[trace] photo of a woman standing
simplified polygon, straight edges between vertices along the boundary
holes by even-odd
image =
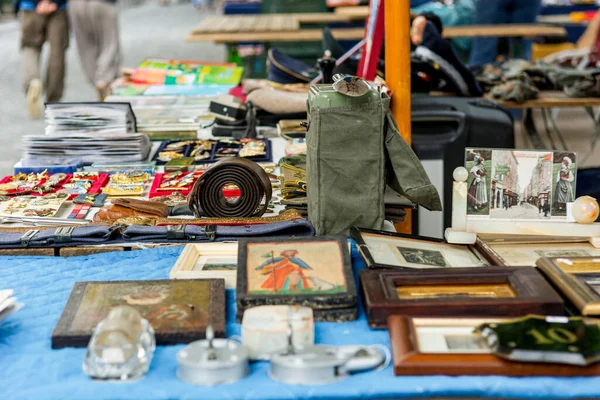
[[[468,196],[468,204],[477,212],[486,207],[488,203],[488,191],[486,181],[486,176],[488,173],[484,164],[485,160],[481,154],[475,154],[474,159],[474,165],[469,171],[473,179],[470,184]]]
[[[557,154],[555,154],[554,163],[555,161],[555,170],[558,169],[555,174],[555,180],[556,184],[554,190],[554,194],[553,215],[566,215],[566,204],[575,201],[575,195],[573,185],[575,178],[574,155],[572,152],[571,154],[557,158]],[[557,164],[560,163],[560,168]]]

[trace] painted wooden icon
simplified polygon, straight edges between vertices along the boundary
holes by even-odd
[[[93,282],[77,282],[74,287],[59,321],[52,335],[52,348],[86,346],[96,325],[116,306],[127,305],[134,307],[148,321],[155,331],[157,344],[176,344],[204,338],[206,328],[211,322],[218,336],[225,336],[225,298],[224,281],[220,279],[204,279],[202,280],[176,280]]]
[[[238,280],[237,291],[238,311],[254,306],[283,304],[308,306],[318,309],[331,309],[356,308],[356,292],[347,242],[343,238],[333,237],[320,237],[275,241],[267,239],[261,240],[248,240],[240,241],[238,256]]]

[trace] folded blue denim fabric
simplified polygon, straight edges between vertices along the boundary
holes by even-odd
[[[41,230],[33,229],[25,233],[16,232],[0,232],[0,248],[48,247],[56,247],[98,244],[103,244],[109,242],[113,232],[109,226],[82,226],[80,227],[68,227],[53,229]]]
[[[215,241],[228,241],[248,237],[270,237],[293,236],[314,236],[315,232],[313,225],[307,219],[299,219],[291,221],[287,221],[265,224],[230,226],[215,225],[201,226],[190,225],[168,226],[147,226],[133,225],[126,228],[122,233],[122,238],[127,242],[192,242]]]

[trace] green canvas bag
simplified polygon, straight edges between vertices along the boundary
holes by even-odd
[[[308,215],[318,235],[346,234],[352,226],[375,229],[382,229],[384,221],[384,195],[386,183],[394,190],[430,210],[442,210],[442,205],[437,191],[430,181],[420,162],[410,147],[401,136],[389,110],[390,98],[376,87],[372,87],[367,93],[359,97],[348,96],[337,91],[330,85],[315,85],[310,88],[307,106],[309,124],[306,137],[307,149]]]

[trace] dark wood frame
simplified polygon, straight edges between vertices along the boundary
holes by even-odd
[[[471,317],[478,316],[493,317],[520,316],[528,314],[557,315],[564,315],[564,304],[561,298],[534,267],[506,268],[484,267],[480,268],[461,268],[407,271],[371,270],[363,270],[360,274],[361,286],[367,318],[370,326],[374,328],[386,328],[387,318],[391,315],[429,316],[452,316]],[[470,298],[462,296],[427,299],[399,299],[395,288],[400,285],[497,284],[508,283],[516,294],[515,298]]]
[[[347,308],[354,308],[357,303],[357,293],[348,244],[345,238],[334,236],[322,236],[318,237],[309,237],[294,239],[264,238],[239,240],[238,252],[238,267],[236,295],[238,309],[245,309],[249,307],[265,305],[300,305],[309,306],[316,309]],[[313,295],[248,295],[248,291],[246,262],[247,256],[247,245],[255,243],[299,244],[329,241],[336,242],[342,255],[342,264],[344,278],[347,286],[347,291],[341,294]]]
[[[416,330],[414,322],[416,318],[395,315],[389,317],[388,322],[393,358],[394,372],[396,376],[412,375],[449,375],[453,376],[466,375],[540,376],[595,376],[600,375],[600,364],[594,364],[587,367],[559,364],[531,363],[523,363],[510,361],[488,354],[440,353],[419,353]]]
[[[362,237],[362,233],[374,234],[393,238],[417,240],[434,244],[446,244],[452,246],[463,247],[467,249],[477,257],[481,259],[484,264],[488,262],[487,258],[480,255],[477,249],[467,245],[452,245],[447,243],[443,240],[435,238],[396,233],[356,227],[352,227],[350,231],[350,237],[356,241],[358,245],[357,248],[368,269],[383,269],[381,268],[399,270],[416,270],[417,268],[386,264],[380,264],[375,261],[367,245]]]
[[[223,279],[194,279],[190,280],[161,280],[127,281],[96,281],[76,282],[72,290],[66,305],[52,334],[52,348],[56,349],[67,347],[86,347],[91,339],[93,331],[72,331],[70,327],[80,306],[88,284],[116,284],[129,283],[133,284],[140,283],[146,284],[159,283],[165,283],[171,285],[175,285],[185,282],[191,282],[210,281],[210,308],[209,312],[212,324],[216,337],[225,337],[226,308],[225,295],[225,285]],[[155,332],[156,343],[159,345],[186,344],[192,341],[205,338],[205,329],[199,330],[175,330],[163,333]]]
[[[600,295],[586,283],[577,278],[578,276],[585,277],[585,275],[600,275],[600,270],[596,272],[566,273],[560,266],[555,263],[556,258],[541,258],[536,263],[539,269],[542,273],[579,311],[583,316],[600,316]],[[596,259],[599,257],[567,257],[570,259],[576,260],[580,259],[583,260]]]

